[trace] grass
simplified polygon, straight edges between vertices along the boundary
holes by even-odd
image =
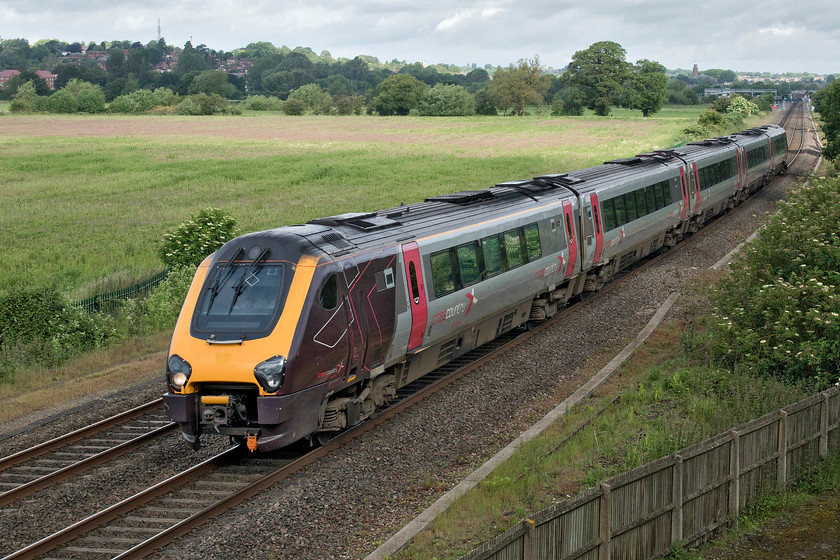
[[[479,485],[458,500],[415,538],[409,549],[394,558],[402,560],[428,558],[444,559],[457,558],[532,514],[613,476],[647,463],[803,398],[810,393],[806,388],[788,386],[776,381],[732,374],[711,366],[702,345],[696,343],[703,325],[678,321],[658,330],[644,346],[587,402],[577,407],[545,432],[527,444]]]
[[[279,116],[194,118],[167,116],[57,116],[4,114],[0,135],[4,164],[0,169],[0,196],[5,200],[0,239],[5,255],[0,270],[0,290],[33,285],[52,285],[75,299],[130,284],[163,268],[154,251],[163,233],[207,206],[220,207],[231,213],[246,232],[352,211],[377,210],[456,190],[484,188],[501,181],[575,169],[658,147],[669,147],[682,140],[682,128],[695,119],[701,108],[664,109],[653,118],[642,119],[637,112],[619,111],[611,118],[498,117],[448,118],[296,117]]]

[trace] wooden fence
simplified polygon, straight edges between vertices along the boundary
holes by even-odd
[[[683,543],[688,546],[701,543],[716,529],[731,519],[737,522],[739,511],[771,489],[781,489],[815,464],[818,458],[840,451],[840,389],[835,387],[725,433],[608,480],[578,496],[543,510],[465,555],[460,560],[642,560],[667,556],[672,545]]]

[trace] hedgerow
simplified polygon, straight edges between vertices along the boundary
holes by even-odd
[[[840,220],[840,178],[817,180],[792,192],[758,237],[731,266],[731,276],[719,284],[713,298],[717,308],[715,338],[717,355],[731,364],[761,374],[778,376],[793,381],[804,381],[822,389],[838,381],[840,358],[840,239],[836,228]]]

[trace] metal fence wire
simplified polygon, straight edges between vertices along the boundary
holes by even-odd
[[[168,275],[170,270],[166,269],[143,281],[132,286],[92,296],[74,303],[74,307],[81,308],[88,312],[108,312],[113,311],[119,306],[120,302],[150,294]]]

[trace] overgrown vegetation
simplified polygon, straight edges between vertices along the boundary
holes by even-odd
[[[761,375],[778,377],[791,382],[808,382],[819,388],[824,388],[838,381],[840,373],[840,242],[836,224],[840,223],[840,178],[821,178],[792,191],[787,202],[769,219],[766,227],[755,241],[747,247],[731,267],[731,276],[720,283],[713,296],[717,306],[714,352],[733,368]]]
[[[159,248],[161,259],[171,270],[166,279],[147,297],[125,301],[114,313],[89,313],[72,305],[55,288],[34,286],[0,295],[0,381],[10,381],[19,369],[37,367],[50,368],[55,367],[77,356],[113,342],[172,328],[185,298],[197,265],[207,256],[238,233],[234,218],[219,209],[207,208],[173,230],[165,233]]]
[[[815,108],[819,113],[823,124],[823,130],[826,140],[826,145],[824,148],[824,154],[828,159],[836,160],[840,155],[840,82],[834,81],[831,85],[817,92],[813,97]]]
[[[730,97],[722,97],[712,102],[711,106],[700,115],[697,123],[686,128],[684,132],[692,139],[699,139],[712,137],[724,134],[728,129],[740,128],[746,119],[761,113],[758,104],[739,95],[734,95]]]

